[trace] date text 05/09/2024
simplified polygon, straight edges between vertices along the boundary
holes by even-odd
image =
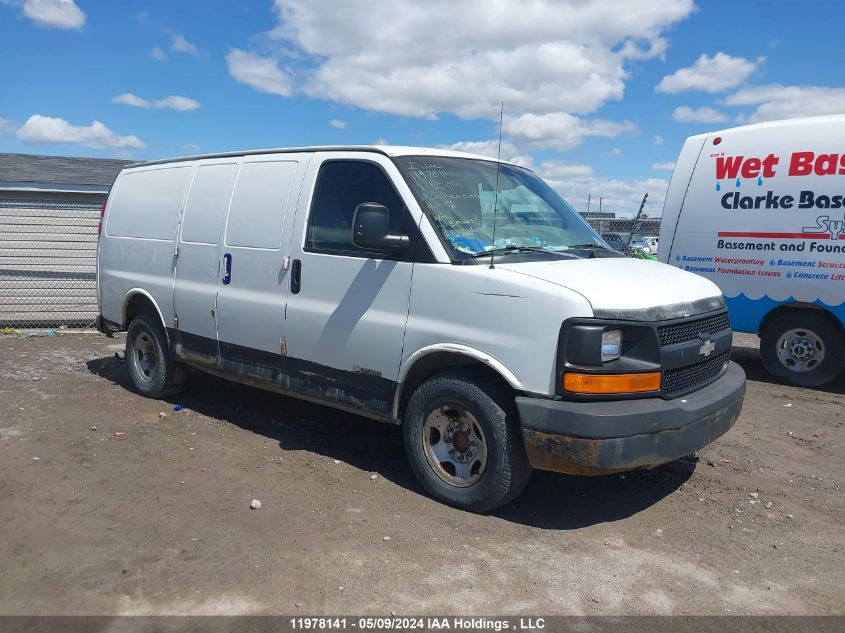
[[[506,631],[510,630],[537,631],[545,629],[545,618],[521,617],[513,621],[492,618],[476,617],[359,617],[355,618],[339,617],[292,617],[289,622],[292,630],[347,630],[351,629],[368,630],[421,630],[425,631],[448,630],[471,631]]]

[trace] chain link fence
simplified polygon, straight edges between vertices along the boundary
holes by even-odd
[[[0,329],[7,332],[19,328],[34,328],[91,327],[97,314],[96,273],[97,230],[102,202],[35,199],[0,199]]]
[[[660,218],[618,218],[611,214],[583,214],[584,219],[597,231],[612,249],[634,256],[651,258],[657,255],[659,246],[658,240],[660,225]]]

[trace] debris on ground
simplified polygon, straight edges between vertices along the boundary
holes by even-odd
[[[166,412],[162,411],[160,412],[159,413],[159,418],[162,419],[166,418],[167,416]]]
[[[125,358],[125,352],[123,351],[117,351],[114,353],[114,357],[119,360],[124,360]]]
[[[124,436],[126,432],[122,432],[116,431],[114,433],[113,431],[113,436],[116,437]]]
[[[389,536],[384,536],[383,539],[383,541],[390,541],[391,539],[391,537]]]
[[[378,475],[376,474],[371,474],[370,477],[371,480],[376,480],[378,477]]]
[[[252,499],[250,506],[251,509],[260,509],[262,505],[260,500],[256,499]]]
[[[173,410],[174,412],[178,412],[184,409],[183,405],[179,404],[174,404],[173,406]]]

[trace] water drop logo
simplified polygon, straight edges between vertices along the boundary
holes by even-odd
[[[769,265],[773,266],[775,265],[775,261],[774,260],[770,260],[769,263]]]
[[[763,181],[762,177],[758,177],[757,182],[758,186],[762,186],[763,182]]]
[[[720,191],[721,187],[721,185],[719,181],[718,180],[715,187],[716,189],[716,191]]]
[[[793,274],[792,272],[788,272],[786,275],[787,278],[792,278]]]
[[[735,183],[736,188],[741,186],[741,181],[738,177]]]

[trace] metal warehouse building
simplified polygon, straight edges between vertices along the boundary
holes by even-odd
[[[32,327],[83,326],[91,324],[96,316],[96,258],[97,228],[102,204],[115,177],[128,161],[86,158],[76,158],[0,153],[0,326]]]

